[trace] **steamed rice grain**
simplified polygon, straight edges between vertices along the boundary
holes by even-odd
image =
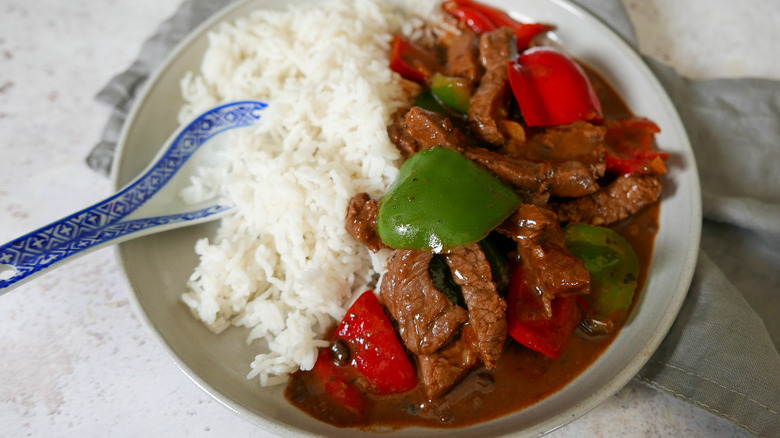
[[[212,106],[235,100],[258,99],[268,103],[262,123],[234,134],[229,149],[229,168],[204,169],[183,196],[193,202],[217,190],[237,205],[234,214],[222,220],[214,240],[201,239],[194,248],[200,259],[182,299],[210,329],[218,333],[232,326],[247,327],[249,347],[258,351],[247,376],[267,385],[283,382],[291,371],[312,368],[326,329],[340,319],[353,296],[369,287],[377,272],[383,272],[389,252],[371,253],[345,232],[344,217],[350,197],[361,191],[379,198],[396,176],[400,155],[385,133],[391,117],[409,98],[401,79],[388,68],[388,55],[395,32],[411,33],[416,16],[429,16],[436,10],[434,1],[410,1],[406,4],[367,0],[317,2],[277,11],[264,10],[227,24],[209,34],[209,44],[199,72],[185,75],[181,85],[186,104],[179,113],[182,124]]]

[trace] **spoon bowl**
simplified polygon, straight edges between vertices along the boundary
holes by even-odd
[[[111,244],[115,244],[153,233],[215,220],[227,213],[233,206],[216,196],[195,203],[186,203],[179,193],[190,183],[190,178],[199,167],[219,165],[225,137],[220,134],[233,129],[250,126],[259,121],[267,104],[257,101],[244,101],[227,104],[208,110],[172,135],[147,168],[135,179],[113,196],[0,246],[0,295],[77,257]]]

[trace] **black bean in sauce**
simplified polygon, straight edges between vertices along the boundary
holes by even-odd
[[[334,339],[336,340],[331,341],[329,348],[334,362],[337,366],[343,366],[348,364],[350,360],[350,351],[348,346],[344,341],[339,339]]]

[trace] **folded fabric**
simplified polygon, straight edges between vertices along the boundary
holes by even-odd
[[[638,376],[641,381],[667,391],[732,421],[744,429],[761,436],[775,436],[780,427],[780,357],[777,352],[780,335],[775,319],[780,313],[780,300],[777,295],[780,267],[780,186],[775,182],[780,164],[780,82],[754,79],[727,79],[694,81],[682,78],[672,70],[652,60],[647,61],[667,89],[685,124],[696,156],[702,186],[704,223],[702,233],[702,247],[693,283],[676,322],[660,347]],[[746,296],[732,283],[752,276],[746,264],[759,252],[774,252],[763,281],[756,282]],[[748,297],[775,325],[771,336],[761,317],[748,302]],[[746,253],[743,258],[724,257],[718,248],[728,248]],[[732,272],[732,278],[725,277],[721,268]],[[714,258],[709,257],[709,249],[715,249]]]
[[[692,143],[702,184],[704,219],[701,250],[693,282],[679,316],[661,346],[635,378],[639,381],[687,401],[733,422],[745,430],[759,436],[776,436],[780,430],[780,298],[777,291],[780,284],[780,82],[760,79],[724,79],[700,81],[683,78],[672,69],[646,57],[648,64],[665,87],[677,107]],[[200,23],[233,0],[187,0],[142,47],[138,60],[126,71],[113,78],[96,98],[114,107],[114,112],[105,129],[102,140],[86,159],[90,167],[108,175],[119,133],[139,88],[175,45]],[[637,48],[637,39],[620,0],[574,0],[604,21],[633,46]]]
[[[173,16],[163,22],[155,33],[142,46],[137,60],[125,71],[115,76],[97,95],[97,100],[107,104],[113,108],[113,112],[103,132],[101,140],[92,150],[86,160],[89,167],[106,175],[110,173],[115,149],[124,123],[143,84],[168,55],[174,47],[178,44],[193,30],[216,12],[236,0],[187,0],[182,3]]]

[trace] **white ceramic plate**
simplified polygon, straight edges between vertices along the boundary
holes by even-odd
[[[689,287],[697,257],[701,223],[700,190],[693,154],[678,114],[662,87],[634,50],[600,21],[580,8],[562,0],[495,0],[490,2],[523,18],[551,23],[557,26],[554,36],[564,49],[586,63],[609,81],[635,114],[651,118],[662,128],[657,140],[661,149],[672,154],[663,197],[659,232],[647,282],[638,305],[615,342],[590,368],[560,392],[521,412],[487,423],[460,429],[420,429],[413,432],[419,436],[446,435],[450,437],[496,436],[513,433],[536,435],[550,431],[579,417],[616,392],[634,376],[658,346],[674,320]],[[364,432],[333,428],[302,413],[284,400],[282,387],[262,388],[256,381],[245,379],[253,354],[246,346],[244,330],[233,328],[218,336],[206,329],[179,300],[187,279],[197,262],[193,249],[196,239],[214,233],[215,224],[173,231],[122,244],[117,251],[139,313],[179,366],[193,381],[218,400],[247,420],[279,435],[314,434],[318,435],[359,436]],[[197,70],[206,45],[206,32],[225,20],[232,20],[260,7],[274,7],[272,1],[240,2],[207,22],[178,47],[150,81],[138,101],[123,131],[114,172],[114,184],[119,188],[145,167],[158,148],[177,127],[176,114],[182,104],[177,83],[187,70]],[[404,429],[398,434],[410,434],[412,430]]]

